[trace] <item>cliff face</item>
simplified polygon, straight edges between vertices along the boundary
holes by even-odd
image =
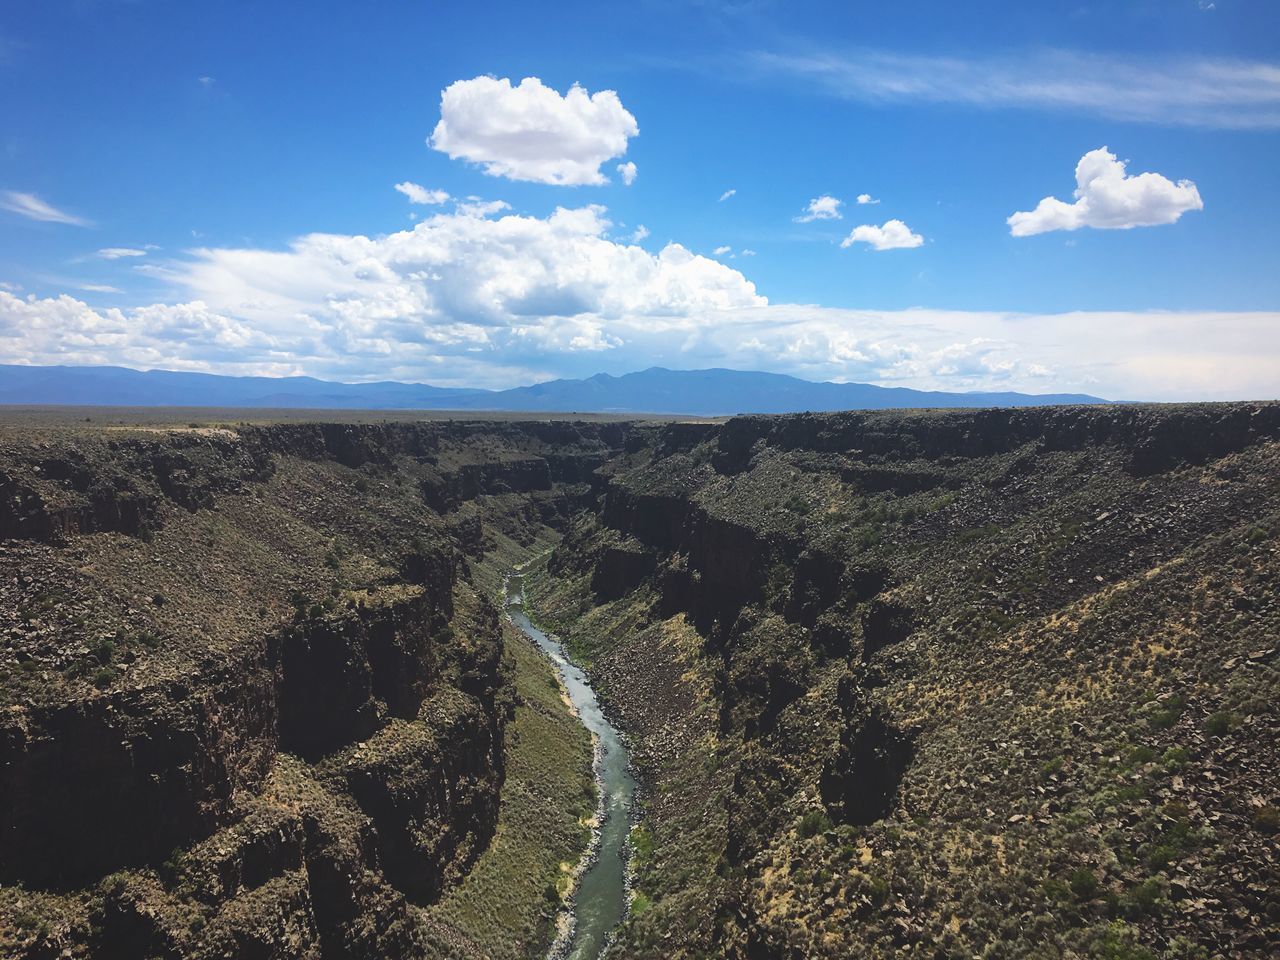
[[[1280,530],[1280,404],[738,417],[720,427],[668,428],[614,460],[598,512],[579,515],[530,595],[588,662],[637,748],[649,785],[647,824],[656,842],[638,866],[645,906],[622,930],[625,955],[772,957],[1051,955],[1126,957],[1260,956],[1280,935],[1280,860],[1276,845],[1276,715],[1277,535]]]
[[[503,727],[514,705],[497,612],[473,581],[469,557],[483,555],[499,532],[522,533],[563,516],[590,490],[592,473],[622,439],[619,426],[439,424],[252,426],[235,431],[10,431],[0,438],[0,628],[5,634],[0,721],[0,952],[7,956],[407,957],[435,955],[412,903],[431,904],[463,877],[494,834],[504,770]]]

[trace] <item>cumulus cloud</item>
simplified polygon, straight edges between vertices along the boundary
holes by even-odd
[[[1028,236],[1056,230],[1074,230],[1084,227],[1104,229],[1124,229],[1173,223],[1186,211],[1203,209],[1203,203],[1194,183],[1189,180],[1174,182],[1157,173],[1126,174],[1126,164],[1104,147],[1085,153],[1077,165],[1075,203],[1067,203],[1051,196],[1042,199],[1033,211],[1016,212],[1007,219],[1012,236]]]
[[[121,247],[102,248],[96,252],[101,259],[114,260],[125,258],[141,257],[146,256],[147,252],[145,249]]]
[[[869,194],[864,193],[859,195],[855,198],[858,205],[870,205],[879,204],[881,200],[872,198]]]
[[[880,226],[862,224],[854,228],[851,232],[841,243],[841,248],[847,248],[856,243],[867,243],[878,251],[913,248],[921,246],[925,239],[920,235],[912,232],[902,220],[892,219]]]
[[[439,189],[429,189],[413,182],[405,181],[394,185],[394,189],[404,195],[414,204],[427,205],[440,205],[446,203],[450,198],[450,194],[446,191]]]
[[[936,389],[1070,390],[1131,399],[1242,398],[1272,396],[1280,379],[1280,313],[1081,313],[1038,315],[927,310],[869,311],[770,303],[740,271],[671,243],[654,253],[611,237],[605,208],[586,206],[536,217],[499,212],[435,212],[408,230],[380,237],[308,234],[282,249],[205,248],[162,263],[165,285],[184,292],[178,302],[128,308],[94,308],[71,296],[24,298],[0,282],[0,362],[91,364],[278,375],[302,373],[340,380],[393,379],[491,387],[647,367],[768,369],[817,380],[848,380]]]
[[[20,215],[31,220],[79,226],[91,226],[92,222],[56,208],[44,201],[35,194],[16,191],[1,191],[0,196],[0,208]]]
[[[823,195],[810,200],[803,214],[794,218],[796,222],[804,223],[819,220],[843,219],[839,209],[843,202],[839,199],[829,195]]]
[[[640,223],[631,235],[631,243],[638,243],[647,238],[650,234],[650,232],[646,226]]]
[[[454,82],[441,93],[441,117],[428,142],[431,147],[451,157],[481,164],[487,174],[517,180],[563,185],[603,184],[608,180],[599,170],[603,163],[626,152],[629,138],[638,135],[638,125],[614,91],[606,90],[591,94],[576,84],[564,96],[532,76],[513,86],[508,78],[479,77]]]
[[[630,187],[636,178],[638,171],[635,162],[627,162],[617,165],[616,169],[625,185]]]
[[[742,257],[752,257],[757,255],[756,251],[752,249],[744,249],[739,252]]]
[[[722,256],[731,252],[731,247],[727,245],[721,245],[723,246],[716,247],[713,252],[717,256]]]
[[[737,192],[736,188],[730,189],[723,192],[719,198],[719,202],[723,202],[734,196]]]

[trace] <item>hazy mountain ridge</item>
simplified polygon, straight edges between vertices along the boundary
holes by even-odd
[[[584,379],[563,379],[499,391],[388,381],[348,384],[303,377],[234,377],[200,373],[101,367],[0,365],[0,403],[144,406],[225,406],[279,408],[481,410],[571,412],[674,413],[709,416],[734,414],[937,407],[998,407],[1104,403],[1108,401],[1084,394],[1028,394],[1013,392],[941,392],[851,383],[814,382],[780,374],[722,369],[679,371],[656,367],[620,376],[600,374]]]

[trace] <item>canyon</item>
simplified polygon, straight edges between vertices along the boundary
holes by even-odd
[[[382,417],[203,420],[207,412],[5,411],[0,440],[0,955],[18,957],[541,957],[574,895],[574,868],[592,841],[591,743],[564,703],[554,672],[502,612],[505,576],[523,563],[529,616],[561,639],[628,740],[640,791],[627,849],[630,902],[609,957],[1056,956],[1171,959],[1266,956],[1280,937],[1276,637],[1280,635],[1280,403],[829,413],[698,420]]]

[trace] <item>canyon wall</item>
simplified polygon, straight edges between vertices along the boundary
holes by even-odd
[[[561,520],[592,490],[593,471],[619,447],[625,428],[610,425],[443,424],[288,424],[230,429],[102,430],[89,427],[6,431],[0,442],[0,587],[5,635],[0,722],[0,949],[5,956],[409,957],[437,955],[441,946],[412,905],[433,903],[462,878],[494,834],[504,773],[503,728],[515,705],[497,611],[471,566],[507,534],[528,537]]]
[[[720,426],[672,425],[613,462],[597,511],[580,514],[529,591],[541,616],[567,636],[636,742],[648,792],[637,883],[642,905],[622,929],[621,955],[642,957],[1053,956],[1143,957],[1262,956],[1280,931],[1274,782],[1279,604],[1274,592],[1280,524],[1280,404],[1235,404],[739,417]]]

